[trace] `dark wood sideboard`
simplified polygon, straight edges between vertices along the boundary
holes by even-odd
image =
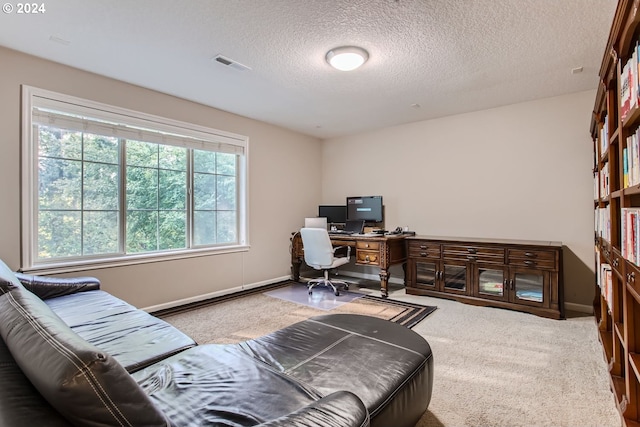
[[[471,304],[512,309],[550,318],[559,319],[564,318],[562,257],[562,244],[558,242],[538,241],[477,239],[450,237],[416,236],[407,238],[406,293],[452,299]]]

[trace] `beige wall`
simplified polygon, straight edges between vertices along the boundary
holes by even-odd
[[[326,140],[323,145],[322,203],[342,203],[348,195],[383,195],[387,229],[402,225],[426,235],[527,239],[561,241],[565,246],[565,300],[570,303],[591,305],[594,290],[592,145],[589,134],[589,125],[596,91],[579,93],[398,126],[352,136]]]
[[[0,47],[1,78],[0,86],[0,199],[2,206],[0,213],[0,257],[14,270],[20,266],[20,85],[24,84],[161,116],[248,136],[250,140],[249,179],[249,234],[251,247],[248,252],[227,254],[74,273],[96,276],[101,279],[104,289],[140,307],[146,307],[243,286],[248,286],[290,275],[289,240],[291,231],[301,226],[301,219],[316,212],[321,193],[321,167],[317,161],[304,162],[299,159],[318,159],[321,155],[321,142],[317,139],[233,114],[30,56]]]

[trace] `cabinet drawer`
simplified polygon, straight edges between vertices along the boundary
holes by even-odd
[[[356,252],[356,263],[358,264],[375,265],[379,265],[379,251],[375,251],[358,249]]]
[[[410,242],[408,246],[409,251],[409,257],[422,258],[439,259],[441,255],[440,244],[433,243],[417,242]]]
[[[443,245],[443,258],[446,260],[462,260],[474,262],[479,261],[493,263],[504,263],[504,249],[500,248],[476,246],[464,245]]]
[[[356,241],[356,248],[358,249],[379,250],[380,246],[380,242],[370,241]]]
[[[508,257],[508,264],[514,266],[531,268],[556,269],[555,251],[537,250],[513,249],[507,249]]]

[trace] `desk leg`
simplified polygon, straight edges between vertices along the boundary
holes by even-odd
[[[292,260],[291,271],[292,275],[292,279],[297,282],[299,281],[300,277],[300,272],[301,260],[296,258],[295,258],[293,259]]]
[[[381,285],[381,295],[384,299],[388,297],[388,280],[390,276],[389,272],[385,269],[381,269],[380,273],[379,273]]]

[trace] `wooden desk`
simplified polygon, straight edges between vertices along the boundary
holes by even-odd
[[[355,249],[355,264],[374,266],[380,268],[381,293],[382,297],[388,297],[388,281],[390,276],[389,271],[390,266],[398,264],[402,264],[404,269],[406,268],[407,254],[406,252],[405,235],[388,235],[374,236],[352,235],[331,235],[331,241],[334,246],[349,246]],[[291,267],[293,280],[298,281],[300,277],[300,267],[304,259],[303,246],[301,236],[299,232],[294,232],[291,240],[292,244],[291,255]]]

